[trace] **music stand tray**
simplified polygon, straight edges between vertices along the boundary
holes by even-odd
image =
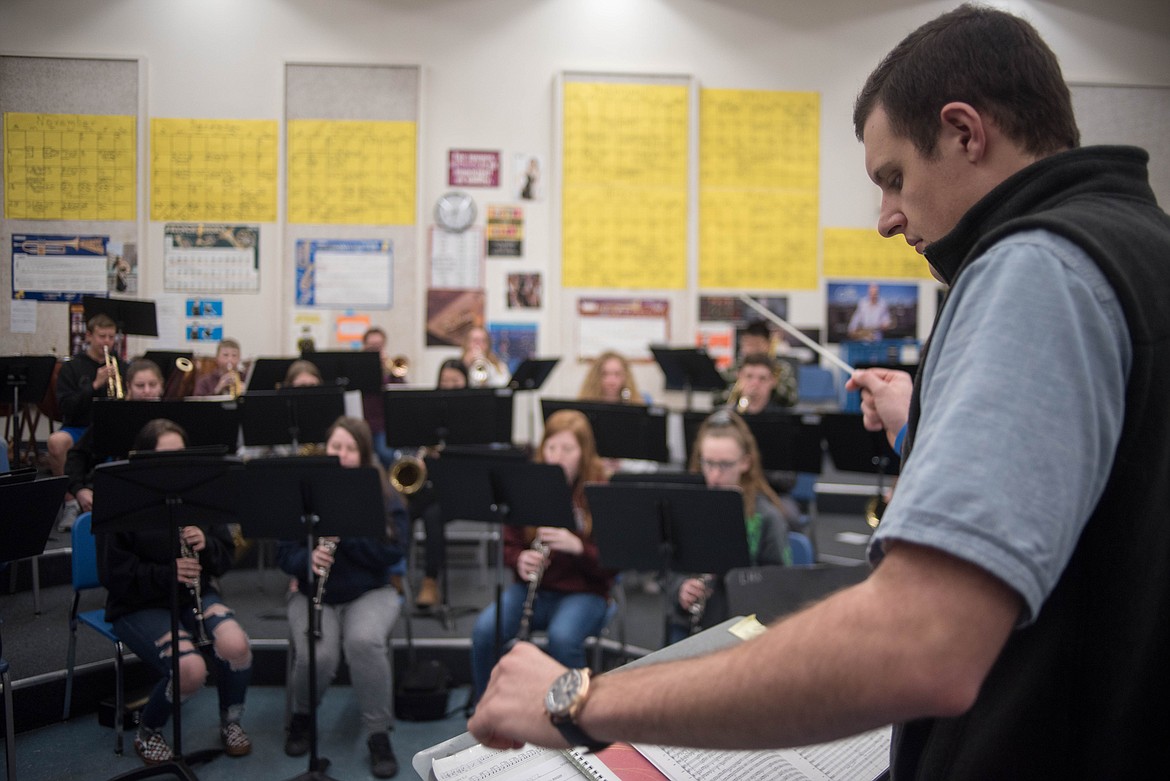
[[[158,336],[156,306],[155,301],[131,299],[88,296],[82,297],[84,317],[87,323],[96,314],[105,314],[116,323],[118,331],[126,335]]]
[[[541,388],[558,362],[558,358],[546,359],[540,359],[530,358],[523,361],[512,375],[507,387],[517,390],[537,390]]]
[[[862,416],[858,413],[821,413],[821,423],[828,451],[836,469],[842,471],[896,475],[900,472],[900,458],[890,447],[884,431],[868,432],[862,424]]]
[[[609,458],[627,458],[654,461],[662,463],[669,462],[670,456],[667,441],[667,411],[661,407],[632,404],[546,399],[541,400],[543,416],[546,420],[552,413],[562,409],[571,409],[581,411],[589,420],[593,429],[599,455]]]
[[[766,412],[756,415],[744,415],[743,419],[756,440],[760,451],[762,468],[769,471],[803,472],[820,474],[823,468],[822,429],[821,422],[817,417],[785,412]],[[683,415],[684,436],[688,463],[692,455],[696,437],[700,426],[711,414],[705,412],[685,411]]]
[[[312,386],[299,388],[288,388],[272,391],[247,391],[238,400],[244,443],[249,446],[264,446],[323,442],[328,428],[345,413],[343,391],[340,386]]]
[[[505,388],[446,390],[424,390],[395,388],[383,389],[384,418],[388,441],[399,447],[433,446],[437,444],[468,445],[510,442],[512,437],[513,417],[513,390]]]
[[[651,345],[650,350],[662,370],[665,378],[665,390],[695,390],[712,391],[723,390],[727,385],[727,381],[719,372],[710,356],[702,348],[675,348]]]
[[[68,477],[61,476],[38,480],[0,480],[0,563],[37,556],[43,553],[63,499],[68,481]]]
[[[139,432],[151,419],[164,418],[179,424],[186,430],[189,446],[222,446],[234,452],[239,440],[240,417],[238,406],[234,401],[204,400],[185,401],[173,400],[139,401],[97,399],[93,406],[92,420],[95,453],[100,457],[124,458],[130,451]]]
[[[325,385],[339,385],[350,391],[356,390],[365,394],[378,393],[384,384],[381,355],[371,352],[347,351],[316,351],[302,353],[300,358],[314,364],[320,372]]]
[[[246,384],[249,391],[273,391],[283,381],[292,363],[299,359],[288,357],[261,357],[252,362]]]
[[[23,405],[39,403],[46,396],[57,359],[52,355],[33,356],[14,355],[0,357],[0,404],[11,399],[14,437],[14,463],[21,463],[21,444],[24,436],[21,411]]]

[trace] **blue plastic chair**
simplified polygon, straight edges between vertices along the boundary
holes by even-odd
[[[115,673],[116,679],[114,723],[115,735],[115,753],[121,755],[123,750],[124,670],[125,646],[115,633],[111,624],[104,619],[104,608],[78,612],[82,592],[102,587],[98,576],[96,542],[91,530],[91,513],[87,512],[78,516],[72,529],[72,583],[74,595],[69,622],[69,637],[63,720],[68,720],[70,713],[78,626],[87,626],[114,644],[116,653],[115,662]]]
[[[798,370],[798,392],[799,402],[803,404],[827,404],[840,405],[833,371],[822,367],[811,365],[801,365]]]
[[[812,566],[815,562],[815,558],[813,546],[810,539],[802,533],[789,531],[788,534],[788,541],[792,556],[792,562],[793,566]]]

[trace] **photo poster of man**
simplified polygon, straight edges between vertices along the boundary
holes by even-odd
[[[64,302],[80,301],[84,295],[104,296],[108,294],[106,267],[109,236],[14,234],[11,239],[12,261],[12,299]]]
[[[124,242],[111,240],[107,246],[108,275],[107,288],[110,293],[114,293],[132,295],[138,293],[138,268],[137,247],[135,242]]]
[[[488,328],[492,349],[507,365],[510,373],[514,373],[524,360],[536,356],[538,331],[536,323],[491,323]]]
[[[485,321],[485,292],[481,289],[429,289],[427,295],[426,346],[461,346],[468,331],[475,326],[482,326]]]
[[[487,209],[486,227],[487,257],[522,257],[522,251],[524,228],[523,208],[519,206],[489,205]]]
[[[544,201],[544,190],[542,178],[544,165],[542,156],[526,153],[518,152],[513,154],[512,168],[515,198],[524,201]]]
[[[829,283],[827,287],[826,314],[827,338],[830,343],[853,341],[872,342],[886,340],[913,339],[917,335],[918,286],[913,284],[889,284],[874,282],[852,282],[848,283]]]
[[[542,278],[540,272],[515,272],[507,274],[507,300],[506,305],[508,309],[537,309],[541,307],[542,301]]]

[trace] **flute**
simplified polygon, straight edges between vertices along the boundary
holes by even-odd
[[[550,549],[538,539],[534,539],[530,549],[541,552],[541,562],[539,567],[528,576],[529,585],[524,604],[517,639],[521,641],[528,641],[531,633],[530,624],[533,613],[535,600],[541,579],[547,564]]]
[[[318,567],[317,572],[318,578],[315,593],[312,602],[314,615],[313,632],[316,639],[322,639],[323,598],[327,581],[332,567]],[[319,541],[319,546],[331,555],[335,553],[337,548],[337,541],[327,539]]]
[[[194,600],[194,612],[198,627],[198,636],[194,642],[195,646],[207,646],[211,642],[206,632],[205,619],[202,609],[201,588],[201,576],[197,576],[188,586]],[[184,558],[198,560],[198,555],[182,535],[186,527],[182,527],[179,531],[180,555]]]

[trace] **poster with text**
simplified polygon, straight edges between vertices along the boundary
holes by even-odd
[[[12,298],[64,302],[80,301],[83,295],[107,296],[107,236],[14,234],[11,241],[12,259]]]

